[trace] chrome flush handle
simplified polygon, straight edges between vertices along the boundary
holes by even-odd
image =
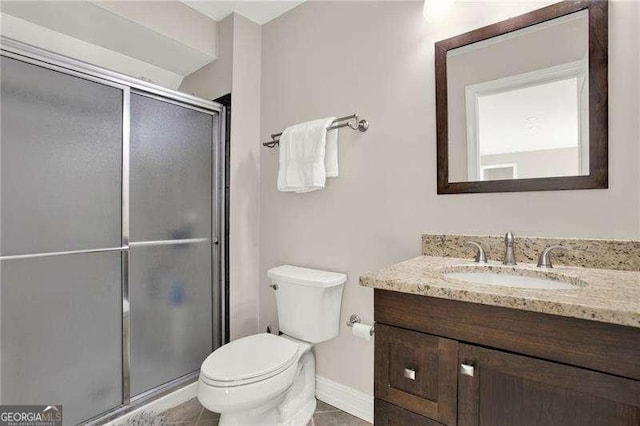
[[[486,254],[483,248],[479,243],[472,241],[467,241],[463,244],[466,246],[475,248],[476,251],[475,262],[481,264],[486,264],[487,262]]]

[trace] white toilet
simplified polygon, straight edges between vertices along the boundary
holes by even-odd
[[[219,425],[289,425],[293,426],[306,425],[311,419],[316,407],[315,390],[315,358],[311,349],[314,344],[334,338],[338,335],[340,310],[343,287],[347,278],[345,274],[284,265],[268,270],[268,276],[276,295],[279,325],[282,335],[258,334],[236,340],[214,351],[202,364],[198,385],[198,398],[201,404],[210,411],[221,413]]]

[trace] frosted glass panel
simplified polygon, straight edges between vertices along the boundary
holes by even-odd
[[[131,241],[207,238],[211,236],[212,160],[212,129],[213,117],[208,114],[132,93],[131,100]]]
[[[122,91],[118,89],[8,58],[1,57],[2,72],[1,91],[2,102],[0,139],[1,143],[1,245],[2,255],[22,254],[120,246],[121,234]]]
[[[131,248],[130,255],[131,346],[131,364],[132,396],[149,389],[199,369],[202,362],[212,351],[211,245],[206,243]]]
[[[119,405],[121,401],[121,253],[111,252],[6,261],[1,262],[1,290],[2,404],[63,404],[64,425],[72,425]]]

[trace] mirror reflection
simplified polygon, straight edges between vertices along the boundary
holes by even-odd
[[[588,31],[588,11],[584,10],[516,31],[447,51],[448,150],[449,182],[482,181],[589,175],[589,124]]]

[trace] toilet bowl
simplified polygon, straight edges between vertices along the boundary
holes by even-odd
[[[277,336],[265,333],[246,337],[232,342],[210,355],[202,365],[198,385],[198,397],[202,405],[210,411],[221,413],[220,425],[293,425],[306,424],[315,410],[315,362],[310,344],[283,336]]]
[[[199,378],[197,395],[200,402],[208,410],[220,413],[220,426],[236,425],[240,426],[261,425],[293,426],[306,425],[311,419],[316,408],[315,389],[315,359],[312,348],[315,343],[331,339],[338,334],[342,289],[347,277],[343,274],[284,265],[268,271],[276,297],[280,327],[283,334],[278,336],[266,333],[249,336],[236,340],[221,347],[208,356],[202,365]]]

